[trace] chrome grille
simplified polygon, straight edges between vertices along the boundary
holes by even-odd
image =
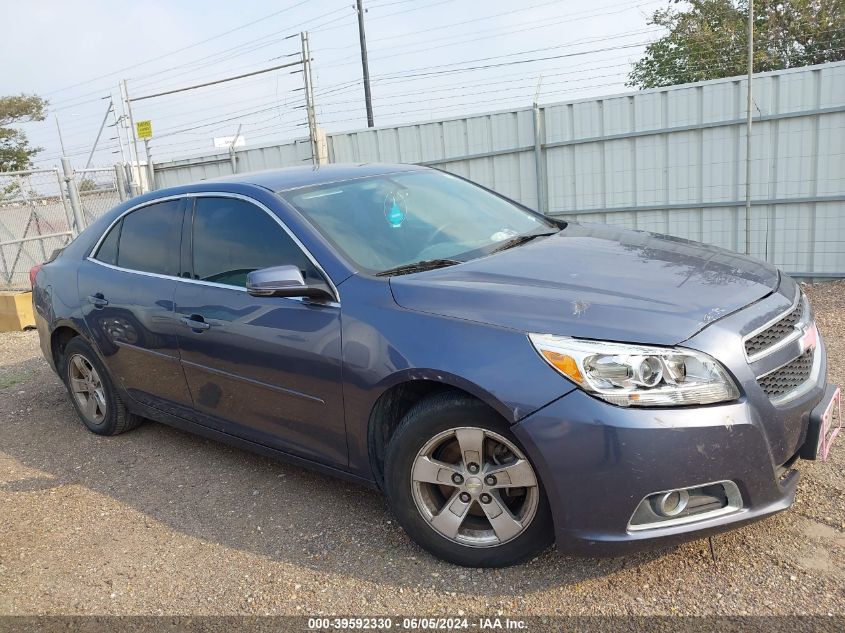
[[[753,357],[773,347],[782,341],[786,339],[795,332],[795,328],[802,316],[802,302],[799,302],[793,309],[772,325],[754,336],[745,341],[745,349],[746,353],[749,358]]]
[[[770,399],[777,399],[799,387],[809,379],[813,364],[814,349],[808,349],[800,356],[783,366],[765,375],[758,378],[758,382]]]

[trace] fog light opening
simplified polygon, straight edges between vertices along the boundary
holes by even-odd
[[[725,480],[691,487],[652,493],[643,498],[633,513],[627,527],[628,531],[649,530],[687,524],[692,522],[701,521],[743,510],[743,501],[738,487],[734,481]]]
[[[688,505],[690,496],[688,490],[674,490],[653,497],[651,501],[653,509],[658,516],[665,517],[673,517],[678,515],[684,511]]]

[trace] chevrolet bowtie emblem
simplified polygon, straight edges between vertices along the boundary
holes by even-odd
[[[802,352],[811,349],[815,349],[818,343],[818,331],[815,322],[812,322],[802,327],[802,334],[800,338],[800,345]]]

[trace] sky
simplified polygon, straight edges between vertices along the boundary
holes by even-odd
[[[61,152],[56,120],[61,127],[65,150],[75,168],[84,167],[112,97],[117,118],[123,113],[118,83],[125,78],[131,98],[135,98],[297,61],[300,50],[299,31],[308,30],[312,56],[317,124],[329,133],[366,128],[359,41],[354,0],[277,0],[257,3],[246,0],[145,0],[141,2],[106,0],[21,2],[0,0],[0,21],[5,27],[0,43],[0,95],[35,93],[50,100],[48,119],[22,126],[32,144],[45,149],[35,160],[39,166],[58,165]],[[540,83],[539,103],[554,103],[630,91],[624,84],[631,65],[661,32],[646,22],[655,9],[668,5],[666,0],[363,0],[376,127],[531,106]],[[302,73],[292,67],[192,91],[132,102],[134,121],[151,119],[154,135],[150,145],[154,161],[214,153],[213,138],[234,135],[239,126],[248,146],[270,144],[307,136]],[[90,165],[107,166],[122,160],[115,126],[105,128]]]

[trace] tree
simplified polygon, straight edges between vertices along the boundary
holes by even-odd
[[[680,9],[681,0],[670,0],[670,5],[654,12],[648,23],[666,28],[669,33],[647,46],[643,58],[636,62],[628,78],[627,85],[645,89],[747,74],[747,36],[748,0],[686,0]],[[754,72],[763,72],[841,60],[845,59],[845,0],[754,0]]]
[[[78,186],[78,190],[80,193],[93,191],[97,189],[97,185],[92,179],[88,178],[83,178]]]
[[[24,132],[11,126],[16,123],[38,121],[43,121],[46,116],[46,109],[48,102],[36,95],[20,95],[0,97],[0,171],[14,171],[28,169],[32,164],[32,159],[42,148],[30,146],[27,138]]]

